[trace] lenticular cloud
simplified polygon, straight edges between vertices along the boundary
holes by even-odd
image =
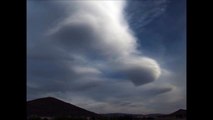
[[[57,4],[64,7],[59,8],[66,14],[63,17],[55,22],[56,24],[48,28],[45,35],[45,39],[49,46],[54,46],[67,56],[73,59],[76,59],[76,56],[83,59],[84,61],[78,61],[78,64],[71,64],[67,67],[71,68],[75,66],[75,68],[82,68],[86,66],[90,70],[101,71],[100,74],[105,74],[105,71],[110,70],[114,72],[114,74],[122,74],[122,77],[131,81],[136,86],[151,82],[157,79],[161,75],[161,70],[158,64],[155,60],[142,55],[140,51],[136,49],[138,48],[137,39],[133,34],[133,31],[130,30],[127,22],[124,16],[125,1],[108,1],[75,1],[53,2],[53,4]],[[85,61],[87,61],[87,63],[91,62],[91,64],[85,64]]]

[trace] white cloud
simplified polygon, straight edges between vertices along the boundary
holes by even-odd
[[[140,54],[140,51],[137,50],[137,40],[134,36],[129,28],[127,23],[123,15],[123,9],[125,6],[125,1],[121,1],[117,2],[113,1],[107,1],[103,2],[99,1],[91,2],[75,2],[66,7],[73,8],[77,3],[78,7],[72,13],[57,25],[53,28],[48,31],[48,34],[55,43],[61,45],[60,47],[64,49],[71,54],[81,54],[87,57],[93,56],[97,56],[97,59],[104,61],[107,61],[102,63],[116,70],[114,72],[122,72],[126,78],[132,81],[135,85],[139,85],[154,81],[160,76],[161,70],[158,64],[154,59],[148,58]],[[116,68],[109,64],[116,64]],[[117,69],[121,69],[117,71]]]

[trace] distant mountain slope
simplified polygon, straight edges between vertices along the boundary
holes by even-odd
[[[140,116],[138,115],[142,116],[142,114],[135,114],[121,113],[108,113],[104,114],[100,114],[103,116],[108,117],[116,117],[129,116]]]
[[[181,109],[177,110],[177,111],[170,114],[171,115],[186,115],[186,110],[182,109]]]
[[[43,98],[32,100],[27,102],[27,115],[29,116],[33,115],[42,116],[54,117],[61,116],[89,116],[93,117],[94,116],[98,116],[97,114],[76,106],[62,101],[52,97],[45,97],[47,98]]]
[[[182,119],[186,119],[186,112],[187,110],[180,109],[174,112],[169,114],[157,116],[160,118],[171,118]]]

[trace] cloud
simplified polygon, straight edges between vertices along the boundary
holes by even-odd
[[[53,42],[71,54],[80,54],[86,56],[87,58],[94,57],[103,61],[106,60],[110,61],[111,64],[117,64],[120,65],[115,67],[121,68],[121,70],[114,72],[121,72],[126,78],[130,80],[136,85],[141,85],[156,80],[160,75],[160,68],[158,64],[155,60],[146,57],[140,54],[140,53],[137,49],[137,39],[133,35],[122,15],[122,11],[126,2],[120,2],[109,1],[107,2],[88,2],[82,3],[84,8],[80,10],[81,6],[81,2],[77,3],[80,7],[72,14],[61,22],[55,27],[50,30],[48,34]],[[109,12],[107,8],[111,8],[113,11]],[[123,59],[126,61],[119,61],[116,59]],[[107,65],[112,66],[108,62]],[[110,12],[111,14],[107,13]],[[110,68],[113,69],[113,67]]]
[[[127,19],[129,23],[132,27],[132,28],[136,29],[138,33],[141,33],[144,29],[145,26],[148,25],[154,20],[164,13],[165,13],[167,6],[169,1],[167,0],[155,0],[151,1],[141,0],[140,1],[137,0],[133,1],[128,1],[128,5],[129,4],[125,10],[130,12],[126,12]],[[135,7],[130,7],[133,6]],[[139,8],[141,9],[138,9]]]
[[[137,86],[151,82],[152,82],[157,79],[158,79],[161,73],[161,69],[156,61],[150,58],[142,56],[131,56],[133,57],[126,58],[122,61],[119,61],[119,72],[123,74],[121,75],[124,76],[128,79],[129,79]]]
[[[29,25],[28,42],[28,59],[27,63],[28,73],[28,84],[43,84],[39,85],[39,90],[42,87],[48,91],[54,90],[59,91],[70,90],[68,86],[78,85],[79,90],[84,88],[80,85],[84,85],[93,86],[93,81],[102,81],[107,78],[108,71],[113,71],[113,74],[121,74],[120,79],[125,79],[130,80],[133,84],[137,86],[151,82],[155,80],[160,76],[161,70],[158,64],[155,60],[142,55],[137,49],[137,40],[129,28],[128,24],[123,15],[123,11],[126,1],[82,2],[83,1],[55,2],[47,1],[42,4],[40,2],[30,1],[28,4],[28,21]],[[57,14],[51,14],[50,18],[46,16],[49,11],[53,11]],[[38,19],[41,22],[33,25]],[[45,26],[38,27],[37,24]],[[35,8],[37,6],[41,9]]]
[[[79,106],[83,107],[98,113],[116,112],[137,113],[141,113],[150,112],[147,110],[152,109],[154,109],[154,106],[150,107],[152,103],[150,101],[158,105],[158,101],[155,101],[155,97],[159,99],[163,96],[166,96],[171,93],[169,92],[176,93],[172,91],[175,90],[173,85],[160,85],[154,84],[150,85],[146,84],[145,86],[141,87],[136,87],[131,84],[131,82],[127,81],[122,82],[118,81],[111,81],[110,84],[104,83],[97,86],[92,89],[89,89],[85,91],[81,92],[69,92],[63,93],[60,95],[56,95],[55,93],[55,96],[62,96],[63,99],[68,101]],[[168,104],[171,99],[167,97],[162,101],[165,105],[167,102]],[[72,98],[72,100],[68,99]],[[157,109],[155,110],[159,110],[161,109]]]
[[[68,51],[76,52],[84,54],[89,54],[93,52],[99,56],[104,57],[114,57],[128,55],[135,52],[136,42],[134,37],[130,34],[126,21],[125,23],[121,15],[122,14],[115,15],[114,11],[122,11],[122,9],[118,9],[117,4],[112,4],[115,2],[111,1],[106,3],[102,2],[90,2],[82,3],[84,8],[83,10],[76,11],[76,13],[71,15],[55,27],[51,29],[49,33],[56,42],[60,44],[64,47],[68,49]],[[107,6],[113,9],[116,9],[109,14],[106,10]],[[93,10],[94,5],[97,10]],[[118,3],[123,3],[122,1]],[[78,7],[81,8],[83,7]]]

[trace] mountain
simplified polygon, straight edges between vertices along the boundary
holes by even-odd
[[[152,114],[148,114],[143,116],[154,117],[154,118],[157,117],[162,116],[166,114],[154,113]]]
[[[138,120],[147,119],[154,119],[158,120],[169,119],[178,119],[185,120],[186,118],[186,110],[180,109],[170,114],[146,114],[148,115],[140,114],[134,114],[118,113],[98,114],[95,113],[84,109],[79,107],[52,97],[44,97],[46,98],[41,98],[33,100],[27,102],[27,116],[29,117],[33,116],[46,117],[72,117],[89,118],[87,117],[94,118],[98,118],[98,119],[102,118],[111,119],[121,119],[119,120],[133,119],[133,118]]]
[[[173,119],[171,118],[175,119],[173,118],[180,119],[186,119],[186,111],[188,110],[180,109],[174,112],[169,114],[157,116],[160,118],[166,118]]]
[[[177,111],[170,114],[171,115],[182,115],[186,114],[186,110],[182,109],[181,109],[177,110]]]
[[[107,113],[105,114],[101,114],[102,116],[109,117],[117,117],[130,116],[134,116],[143,115],[141,114],[135,114],[121,113]]]
[[[182,117],[186,117],[186,110],[182,109],[181,109],[177,110],[177,111],[170,114],[169,115],[169,116]]]
[[[97,114],[89,111],[71,104],[57,99],[52,97],[44,97],[46,98],[41,98],[33,100],[27,102],[27,116],[32,116],[34,115],[42,117],[51,117],[68,116],[78,116],[83,117],[81,116],[90,117],[96,117],[99,115]]]

